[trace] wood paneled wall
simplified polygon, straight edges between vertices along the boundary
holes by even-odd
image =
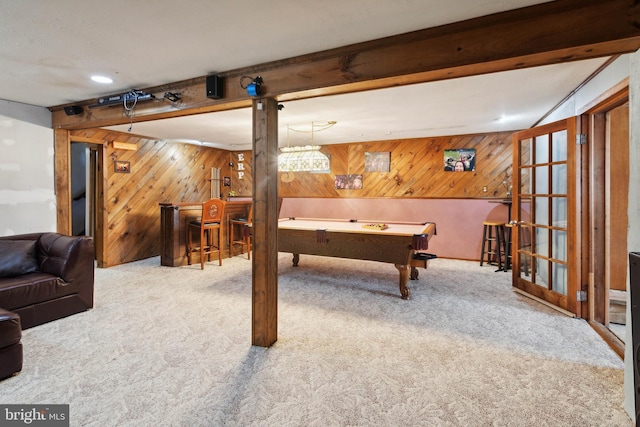
[[[279,172],[279,197],[390,198],[479,198],[504,197],[506,190],[502,183],[506,175],[511,176],[511,132],[489,134],[412,139],[322,146],[321,151],[331,156],[331,173],[319,174],[300,172],[285,176]],[[72,131],[75,136],[104,140],[107,146],[105,167],[106,201],[104,257],[100,266],[107,267],[150,257],[160,254],[160,203],[200,202],[210,197],[210,176],[212,167],[221,168],[221,177],[230,176],[231,186],[220,188],[225,198],[232,189],[238,197],[252,197],[252,151],[231,152],[187,144],[170,143],[130,134],[99,129]],[[444,149],[476,149],[476,170],[472,172],[444,172]],[[364,173],[364,152],[391,152],[390,173]],[[363,174],[363,190],[336,190],[334,176],[343,174]],[[115,173],[113,165],[114,160],[130,162],[130,173]],[[137,151],[113,149],[113,141],[137,144]],[[238,163],[242,163],[244,175],[240,180]],[[239,162],[238,154],[244,154],[244,161]]]
[[[221,176],[230,176],[230,155],[228,151],[185,144],[170,143],[129,134],[98,129],[71,132],[75,135],[105,140],[107,144],[107,155],[105,171],[107,184],[105,189],[107,202],[105,251],[102,266],[107,267],[159,255],[160,251],[160,202],[200,202],[209,198],[211,193],[210,175],[212,166],[221,168]],[[130,162],[130,173],[115,173],[113,164],[116,159]],[[113,149],[112,141],[131,143],[138,145],[136,151]]]
[[[511,178],[512,153],[511,138],[513,132],[502,132],[489,134],[424,138],[321,146],[321,151],[331,156],[331,174],[318,174],[305,172],[291,173],[279,173],[279,193],[281,197],[328,197],[351,198],[382,197],[405,198],[486,198],[505,197],[507,189],[502,183],[506,177]],[[475,172],[444,172],[444,149],[476,149]],[[366,173],[364,167],[365,152],[391,152],[390,172]],[[345,174],[363,174],[363,186],[362,190],[335,188],[335,176]],[[487,191],[482,191],[486,185]]]
[[[253,171],[252,166],[253,162],[252,157],[252,151],[237,151],[230,154],[233,165],[230,169],[230,173],[231,187],[225,187],[223,190],[223,196],[227,196],[230,190],[234,191],[236,197],[251,197],[253,190]],[[240,178],[240,172],[244,172],[242,178]]]

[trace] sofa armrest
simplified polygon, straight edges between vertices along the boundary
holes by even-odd
[[[73,281],[94,283],[94,260],[95,259],[93,242],[92,238],[84,236],[67,236],[56,233],[42,233],[38,241],[37,248],[38,261],[40,266],[40,271],[60,277],[68,283],[73,283]]]

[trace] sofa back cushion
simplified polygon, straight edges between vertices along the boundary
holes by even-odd
[[[13,277],[38,271],[39,268],[36,254],[36,241],[28,240],[0,240],[0,277]]]

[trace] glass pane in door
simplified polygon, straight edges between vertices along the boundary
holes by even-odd
[[[532,164],[532,154],[533,152],[532,147],[532,143],[533,143],[531,138],[527,138],[519,141],[520,149],[520,166],[528,166]]]
[[[551,159],[552,162],[567,161],[567,130],[552,133]]]
[[[535,178],[535,183],[534,194],[545,194],[549,193],[549,166],[539,166],[534,168]]]
[[[551,230],[552,238],[552,257],[557,260],[565,262],[567,261],[567,244],[566,231],[562,230]]]
[[[552,263],[552,281],[553,285],[552,290],[559,293],[563,295],[567,295],[567,270],[566,265],[556,263]]]
[[[567,190],[567,164],[557,164],[552,166],[552,170],[551,170],[553,178],[552,183],[551,193],[556,194],[566,194]]]
[[[549,134],[543,134],[535,138],[535,153],[534,164],[549,163]]]
[[[538,224],[548,224],[549,201],[549,197],[542,197],[538,196],[534,198],[535,202],[534,214],[533,219],[533,223]]]
[[[553,226],[565,228],[566,227],[567,211],[567,201],[566,197],[555,197],[551,199],[552,201],[552,219],[551,223]]]

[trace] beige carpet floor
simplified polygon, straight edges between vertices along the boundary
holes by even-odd
[[[399,299],[396,268],[388,264],[307,256],[302,256],[299,268],[292,269],[288,253],[279,255],[279,341],[269,349],[251,346],[251,262],[240,256],[206,265],[204,272],[197,266],[173,268],[159,266],[159,257],[96,271],[95,309],[24,331],[24,368],[21,374],[0,383],[0,403],[69,403],[71,426],[631,426],[623,407],[623,363],[583,320],[570,318],[512,291],[509,274],[494,272],[495,267],[480,267],[473,262],[438,259],[431,261],[428,270],[420,270],[420,280],[411,282],[412,300]]]

